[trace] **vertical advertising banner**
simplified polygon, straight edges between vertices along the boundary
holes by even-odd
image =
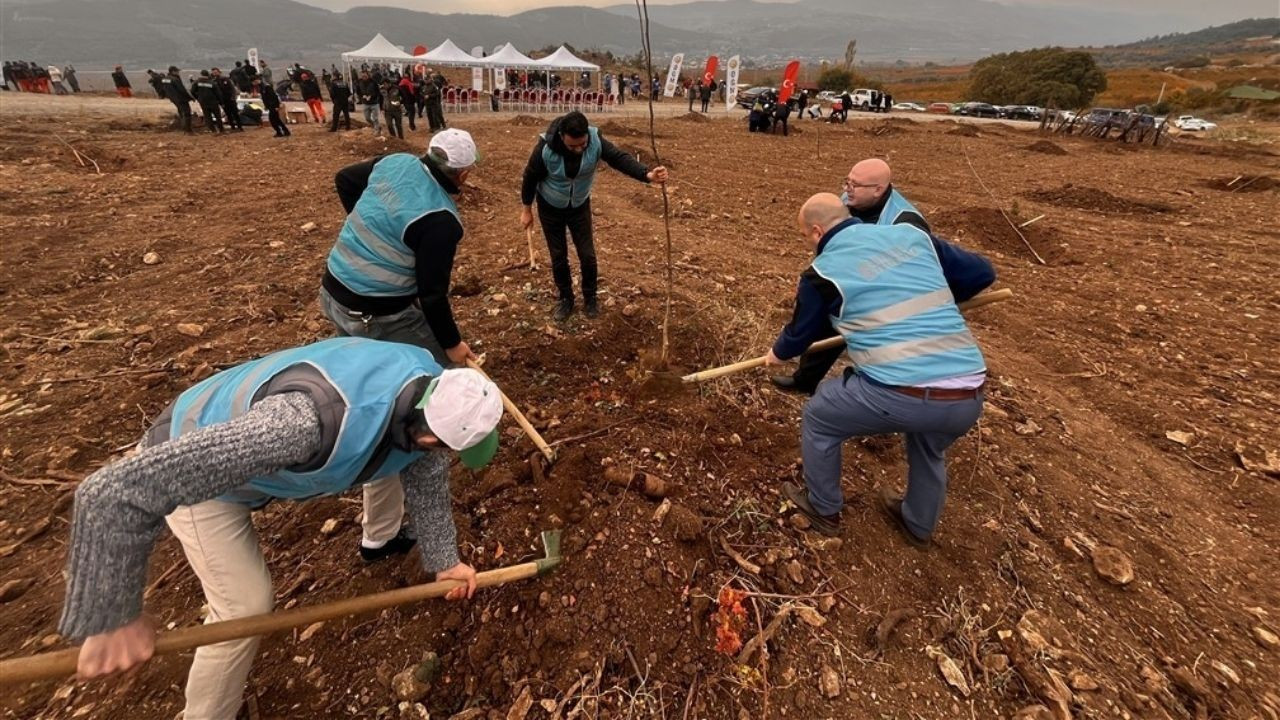
[[[786,103],[794,92],[799,72],[800,64],[799,60],[794,60],[787,65],[784,73],[784,77],[778,100],[781,103]]]
[[[478,92],[484,90],[484,69],[480,67],[474,67],[472,70],[472,89]],[[471,55],[477,58],[485,57],[485,51],[483,46],[474,46],[471,51]]]
[[[738,86],[740,69],[740,56],[734,55],[727,61],[726,70],[726,91],[725,95],[726,103],[726,109],[732,109],[736,102],[737,86]]]
[[[246,55],[249,65],[253,67],[255,70],[259,68],[259,52],[257,48],[249,48]]]
[[[684,53],[677,53],[672,58],[663,94],[666,97],[673,97],[677,88],[680,72],[684,57]]]
[[[715,75],[718,69],[718,56],[713,55],[708,58],[704,72],[702,76],[702,81],[704,85],[708,85],[714,81]]]

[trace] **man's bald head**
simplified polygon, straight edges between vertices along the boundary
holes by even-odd
[[[891,168],[885,161],[878,158],[869,158],[854,164],[846,178],[845,188],[848,198],[847,203],[850,207],[861,210],[874,206],[883,197],[891,182]]]
[[[800,231],[811,251],[815,251],[823,235],[832,228],[849,218],[849,211],[839,197],[831,193],[819,193],[810,197],[803,205],[798,216]]]

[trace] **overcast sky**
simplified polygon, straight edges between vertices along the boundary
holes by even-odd
[[[1280,9],[1280,0],[1171,0],[1040,0],[1001,0],[1005,4],[1044,5],[1059,5],[1144,12],[1177,14],[1204,26],[1225,23],[1251,17],[1276,17]],[[460,12],[507,15],[539,7],[573,5],[603,6],[628,3],[632,0],[299,0],[312,5],[340,11],[355,6],[375,5],[403,7],[428,12],[447,13]],[[690,0],[647,0],[651,4],[677,4]]]

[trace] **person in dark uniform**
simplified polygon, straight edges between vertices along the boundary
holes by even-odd
[[[807,106],[809,102],[808,90],[802,90],[797,97],[797,119],[803,118]]]
[[[219,94],[219,100],[225,112],[227,124],[235,131],[243,131],[240,115],[237,103],[238,90],[234,84],[229,78],[222,75],[220,69],[215,67],[211,73]]]
[[[178,115],[178,123],[182,130],[188,134],[192,134],[192,116],[190,105],[192,98],[183,83],[179,73],[179,69],[175,66],[170,66],[168,73],[160,78],[160,83],[165,96],[170,102],[174,104]]]
[[[120,97],[132,97],[131,85],[121,66],[117,65],[111,75],[115,89]],[[156,75],[149,70],[147,72],[153,74],[153,87],[156,87],[158,96],[165,97],[154,80]]]
[[[649,169],[605,139],[581,112],[574,111],[554,120],[536,142],[523,174],[521,226],[527,230],[533,224],[533,205],[536,196],[540,223],[548,245],[553,277],[560,297],[552,315],[556,321],[565,320],[573,311],[575,301],[567,250],[566,230],[571,234],[580,265],[585,316],[595,318],[599,313],[597,298],[597,265],[593,238],[590,193],[599,161],[603,161],[620,172],[638,181],[665,183],[668,178],[667,168],[660,166]]]
[[[260,95],[264,105],[268,111],[269,121],[277,137],[287,137],[292,133],[279,114],[281,102],[274,88],[268,83],[264,83],[262,77],[259,75],[254,77],[252,85],[254,91]]]
[[[192,84],[192,93],[201,107],[206,126],[210,132],[223,133],[224,127],[219,108],[220,104],[220,97],[214,81],[208,70],[202,70],[200,75]]]
[[[716,89],[716,85],[714,80],[709,82],[705,82],[700,85],[699,95],[701,104],[701,113],[707,113],[712,96]]]
[[[389,134],[400,139],[404,138],[402,118],[404,107],[398,87],[389,79],[385,79],[382,85],[382,108]]]
[[[416,108],[418,104],[418,98],[416,88],[413,79],[407,74],[399,79],[397,86],[409,124],[410,131],[416,130],[415,120]]]
[[[351,99],[351,89],[340,72],[335,72],[332,77],[330,85],[330,95],[332,102],[332,120],[329,132],[337,132],[340,115],[344,120],[346,131],[351,129],[350,105]]]
[[[147,69],[148,78],[148,82],[153,88],[158,98],[163,99],[167,99],[162,82],[164,76],[157,72],[151,69]],[[123,73],[119,70],[120,66],[117,66],[117,72]],[[117,86],[117,92],[121,89]],[[113,80],[116,74],[113,73]],[[128,78],[124,78],[126,82]],[[124,96],[131,96],[129,95],[121,95]]]

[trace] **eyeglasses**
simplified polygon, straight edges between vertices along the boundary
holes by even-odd
[[[843,182],[843,187],[847,190],[858,188],[874,188],[879,187],[879,183],[858,183],[846,178]]]

